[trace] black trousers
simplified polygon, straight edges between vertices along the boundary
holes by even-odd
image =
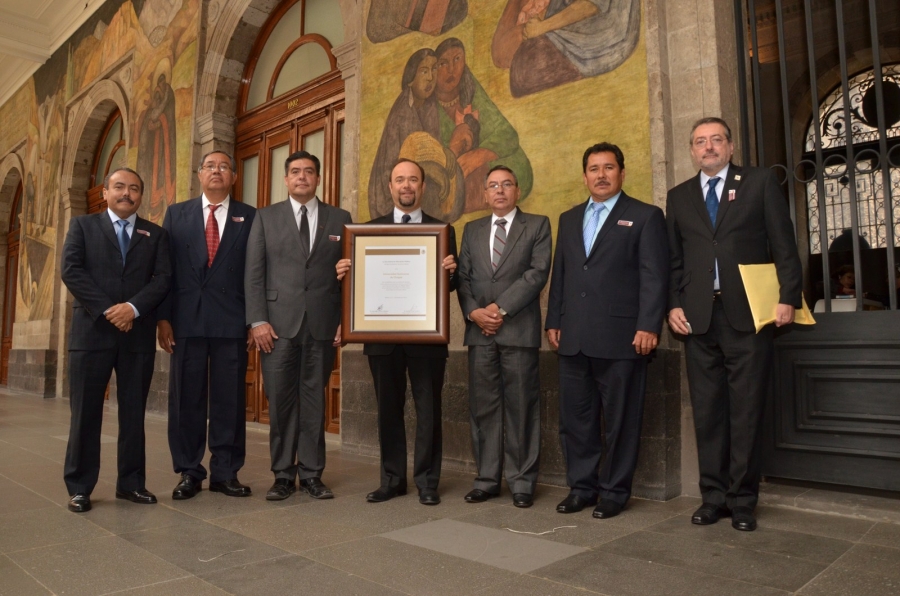
[[[244,463],[246,450],[246,414],[245,381],[248,357],[245,338],[178,338],[170,358],[168,438],[175,473],[186,473],[200,480],[207,478],[207,471],[202,464],[207,444],[207,417],[208,421],[208,441],[210,453],[210,481],[218,482],[234,479]]]
[[[440,477],[442,457],[442,422],[441,395],[447,358],[441,357],[409,357],[399,345],[390,355],[368,357],[375,388],[378,410],[378,426],[381,457],[381,487],[407,488],[407,450],[404,414],[408,371],[416,413],[416,431],[413,472],[414,482],[419,489],[426,488],[437,489]]]
[[[69,351],[69,364],[71,422],[64,468],[64,480],[70,495],[81,493],[90,494],[97,483],[100,466],[100,440],[105,391],[114,369],[117,377],[118,433],[117,456],[117,490],[130,491],[146,488],[144,422],[145,408],[153,371],[155,353],[137,353],[116,349],[94,351]]]
[[[624,505],[630,497],[634,473],[638,457],[646,383],[647,360],[643,358],[617,360],[592,358],[580,353],[574,356],[559,356],[560,400],[560,442],[566,464],[567,480],[571,493],[590,500],[598,496]],[[601,415],[605,425],[606,454],[602,467],[598,473],[604,445],[601,435]]]
[[[688,336],[686,344],[686,361],[698,450],[701,494],[704,502],[730,507],[740,506],[755,507],[758,499],[760,475],[760,451],[761,423],[766,396],[770,388],[774,346],[773,342],[774,326],[769,325],[758,333],[738,331],[730,325],[721,303],[717,301],[714,306],[710,328],[706,334]]]

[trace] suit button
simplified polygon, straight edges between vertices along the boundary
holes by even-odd
[[[717,244],[717,240],[716,242],[715,239],[712,243],[715,247]]]
[[[709,272],[713,272],[713,268],[709,268],[708,272],[709,270]]]
[[[584,271],[588,270],[588,266],[586,265],[584,265],[583,268],[583,270],[586,270]]]
[[[586,293],[584,292],[582,292],[581,295],[582,298],[586,297]]]
[[[496,281],[496,279],[492,278],[491,281],[493,283],[497,282]]]
[[[305,267],[307,269],[311,268],[310,267],[310,265],[308,262]]]
[[[222,288],[221,291],[222,293],[226,293],[226,289],[224,288]]]

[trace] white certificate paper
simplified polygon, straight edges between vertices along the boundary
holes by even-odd
[[[425,320],[427,313],[426,295],[427,281],[427,250],[425,246],[381,246],[365,248],[365,294],[364,317],[370,320]]]

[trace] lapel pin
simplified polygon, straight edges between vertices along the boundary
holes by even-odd
[[[730,189],[728,193],[728,201],[730,202],[735,200],[736,196],[736,190],[734,189]]]
[[[740,181],[741,179],[741,175],[735,175],[734,178],[735,181]]]
[[[135,230],[138,234],[139,233],[148,237],[150,237],[150,232],[142,229],[137,229]]]
[[[631,221],[623,220],[619,220],[617,223],[618,225],[623,226],[629,227],[633,226],[633,222]]]
[[[232,219],[233,222],[242,222],[244,221],[244,217],[233,216]]]
[[[329,235],[329,240],[332,241],[340,241],[341,237],[340,235]]]

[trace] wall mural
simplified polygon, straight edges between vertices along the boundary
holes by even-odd
[[[24,173],[24,224],[17,297],[17,322],[51,319],[52,313],[59,214],[65,129],[66,105],[72,98],[96,82],[101,75],[132,52],[131,65],[119,75],[129,97],[129,125],[131,129],[127,164],[138,171],[145,180],[145,190],[140,215],[158,223],[162,221],[166,207],[189,189],[191,168],[177,168],[176,164],[189,164],[191,153],[191,117],[197,58],[197,35],[199,3],[179,0],[113,0],[104,4],[34,75],[26,86],[27,101],[17,94],[15,104],[9,102],[0,108],[0,118],[5,120],[15,105],[28,105],[26,141],[23,151]]]
[[[360,159],[361,197],[358,217],[362,221],[390,212],[392,205],[387,183],[393,163],[400,157],[418,160],[427,173],[423,210],[445,221],[459,224],[487,214],[483,196],[483,179],[490,167],[502,163],[516,172],[521,190],[520,204],[524,210],[549,215],[555,226],[559,212],[588,197],[582,182],[581,156],[585,148],[601,140],[618,144],[626,155],[626,192],[651,202],[649,118],[646,56],[641,37],[640,0],[488,0],[479,3],[478,13],[462,14],[459,3],[448,0],[411,0],[404,2],[370,0],[363,42]],[[425,18],[433,12],[442,18]]]

